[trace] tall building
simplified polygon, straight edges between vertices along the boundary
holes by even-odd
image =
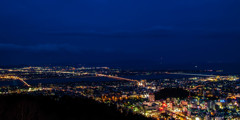
[[[155,100],[155,95],[153,93],[149,93],[149,98],[148,96],[149,102],[154,102]]]

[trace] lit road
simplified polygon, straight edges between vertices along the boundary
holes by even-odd
[[[192,118],[189,118],[183,114],[182,113],[174,112],[173,110],[169,109],[166,110],[181,117],[184,119],[192,120],[190,119]]]

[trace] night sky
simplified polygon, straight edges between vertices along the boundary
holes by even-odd
[[[141,64],[148,63],[177,64],[219,63],[239,63],[240,59],[239,47],[240,43],[240,0],[42,0],[0,0],[0,65],[37,64],[57,64],[66,63],[89,64],[107,63],[112,64],[137,63]]]

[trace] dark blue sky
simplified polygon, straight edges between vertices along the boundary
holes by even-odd
[[[159,63],[163,57],[163,64],[186,64],[209,63],[239,63],[240,59],[239,49],[240,41],[240,0],[136,0],[42,0],[0,0],[0,65],[23,64],[72,63],[143,63]]]

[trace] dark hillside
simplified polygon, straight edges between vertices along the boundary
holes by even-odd
[[[117,110],[116,107],[111,106],[111,107],[105,104],[99,103],[93,100],[85,98],[74,98],[67,96],[63,97],[57,101],[55,97],[38,96],[20,95],[12,95],[10,96],[0,96],[0,120],[101,120],[99,119],[108,120],[148,120],[148,118],[143,117],[143,116],[125,112],[122,113]]]

